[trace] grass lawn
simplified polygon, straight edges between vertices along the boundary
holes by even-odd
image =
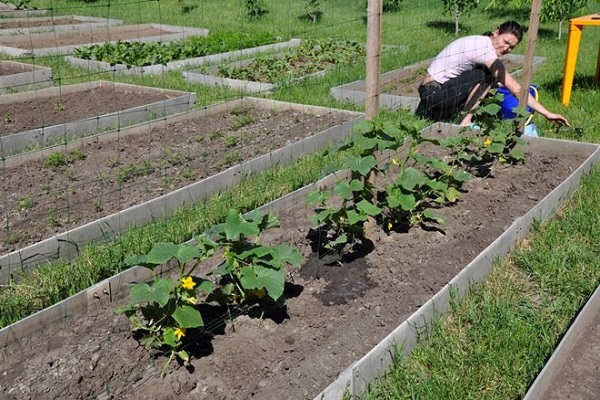
[[[537,225],[535,231],[509,259],[499,264],[487,283],[476,288],[464,304],[455,306],[448,319],[437,323],[431,338],[419,345],[411,357],[400,359],[386,379],[373,386],[365,398],[380,399],[416,398],[437,399],[489,398],[501,399],[522,397],[574,317],[600,281],[600,169],[596,168],[569,204],[552,220]],[[214,223],[220,222],[230,207],[248,210],[317,179],[329,163],[336,163],[335,155],[325,159],[318,154],[303,159],[288,168],[271,171],[189,210],[183,210],[170,219],[128,232],[115,243],[84,249],[79,259],[40,269],[13,291],[0,291],[0,327],[8,324],[117,272],[124,256],[144,252],[156,241],[183,241]],[[249,20],[241,0],[123,1],[30,0],[29,5],[48,9],[56,15],[85,15],[124,19],[126,24],[157,23],[206,28],[211,31],[272,32],[283,38],[339,38],[365,41],[366,35],[364,1],[321,0],[322,20],[315,24],[302,20],[305,2],[296,0],[265,0],[260,3],[268,11],[261,19]],[[570,107],[561,106],[560,98],[566,43],[567,23],[563,23],[563,39],[558,41],[558,22],[543,22],[535,46],[535,55],[547,57],[546,63],[533,73],[532,82],[539,86],[539,99],[548,109],[565,115],[575,127],[584,128],[582,137],[567,129],[557,130],[539,115],[533,117],[541,136],[600,143],[600,89],[594,82],[600,39],[600,29],[586,28],[583,32]],[[382,72],[393,70],[433,56],[456,37],[451,17],[445,14],[440,0],[403,0],[399,11],[384,14],[382,40],[385,45],[407,46],[407,51],[386,51],[382,57]],[[197,92],[199,106],[217,103],[240,96],[237,92],[222,88],[210,88],[186,82],[178,71],[159,76],[137,77],[98,73],[70,66],[60,57],[41,57],[33,61],[53,68],[55,80],[63,84],[102,79]],[[366,60],[360,59],[354,64],[337,68],[327,75],[280,88],[269,96],[282,101],[356,110],[362,110],[363,104],[338,103],[329,94],[329,88],[364,78]],[[509,18],[528,25],[528,10],[485,10],[489,0],[483,0],[477,10],[461,18],[461,35],[484,33]],[[383,112],[381,117],[428,125],[405,112]],[[580,16],[598,11],[598,1],[590,1]],[[527,39],[515,49],[515,54],[525,54]]]

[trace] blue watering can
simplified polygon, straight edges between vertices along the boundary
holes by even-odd
[[[503,95],[503,99],[501,102],[501,111],[500,111],[502,119],[515,119],[517,116],[514,110],[519,104],[519,100],[507,89],[503,87],[499,87],[497,91]],[[533,110],[527,106],[527,110],[530,114],[525,122],[524,135],[527,136],[538,136],[535,125],[531,123],[533,116]],[[534,84],[530,84],[529,92],[535,100],[538,100],[538,86]]]

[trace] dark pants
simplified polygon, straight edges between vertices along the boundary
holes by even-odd
[[[463,109],[471,91],[479,84],[484,85],[491,85],[493,82],[493,76],[487,67],[483,66],[479,66],[464,72],[460,75],[451,79],[443,84],[440,84],[434,81],[424,85],[419,86],[420,102],[415,113],[419,116],[437,121],[452,122],[460,122],[454,120]]]

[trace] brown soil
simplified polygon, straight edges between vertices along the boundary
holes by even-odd
[[[12,63],[0,61],[0,76],[5,76],[17,74],[25,72],[32,72],[35,68],[34,66],[25,64]]]
[[[45,33],[26,35],[0,36],[0,46],[4,46],[22,49],[40,49],[76,45],[84,45],[92,43],[99,43],[109,41],[138,39],[148,37],[173,34],[171,32],[147,26],[121,26],[95,29],[91,30],[87,29],[79,31],[57,32],[49,34]]]
[[[334,113],[318,116],[291,111],[276,112],[256,109],[233,109],[234,115],[227,112],[200,119],[174,123],[136,135],[121,137],[117,140],[86,145],[80,152],[70,154],[72,164],[54,168],[45,165],[42,159],[19,166],[1,170],[4,193],[0,200],[3,224],[0,234],[0,253],[6,253],[159,196],[219,172],[234,164],[256,157],[334,126],[351,118],[348,114]],[[101,90],[96,95],[107,95],[86,101],[84,96],[78,94],[72,103],[60,98],[65,110],[57,112],[52,101],[48,102],[49,111],[61,117],[63,112],[69,112],[69,118],[77,119],[75,113],[106,112],[131,107],[134,100],[136,105],[155,101],[154,97],[135,95],[129,97]],[[13,115],[24,123],[39,117],[40,109],[20,105]],[[6,115],[7,111],[1,108],[0,115]]]
[[[381,85],[381,92],[385,94],[400,96],[418,97],[418,88],[426,73],[428,67],[424,67],[409,71],[405,71],[399,74],[395,80],[385,83]],[[509,60],[503,60],[503,63],[509,72],[513,72],[522,68],[523,64]]]
[[[67,318],[31,338],[11,347],[1,356],[0,386],[7,399],[87,398],[103,391],[116,399],[307,399],[315,396],[337,377],[340,372],[367,352],[442,287],[510,225],[566,178],[590,154],[557,148],[553,151],[541,151],[534,142],[528,149],[526,165],[514,167],[494,166],[489,176],[468,181],[460,201],[456,205],[438,210],[449,222],[438,229],[413,229],[383,235],[373,250],[364,257],[341,263],[334,259],[317,260],[311,249],[309,216],[313,211],[300,200],[297,208],[278,213],[282,226],[264,236],[266,242],[284,242],[300,248],[306,256],[306,262],[299,271],[293,271],[287,293],[289,300],[284,314],[267,312],[264,319],[257,318],[261,313],[240,316],[224,324],[213,316],[224,314],[224,310],[208,306],[201,310],[212,327],[210,334],[189,334],[193,359],[188,369],[174,363],[163,381],[158,376],[166,360],[163,356],[153,361],[131,336],[126,318],[115,316],[111,311],[122,299],[110,304],[102,300],[87,313]]]
[[[89,23],[89,22],[69,17],[50,17],[46,19],[34,19],[36,20],[28,19],[22,19],[14,20],[6,19],[0,20],[0,29],[30,28],[33,27],[54,26],[65,25],[76,25],[80,24]]]
[[[544,400],[585,399],[597,399],[600,395],[600,366],[598,360],[600,360],[600,312],[597,311],[594,318],[586,324],[589,328],[583,331],[578,338],[572,338],[576,341],[571,351],[565,354],[561,361],[558,373],[551,382],[544,394]]]
[[[145,90],[142,96],[141,90],[136,90],[132,87],[105,85],[84,90],[75,93],[61,94],[44,98],[0,104],[0,136],[4,136],[38,128],[51,126],[98,116],[165,100],[181,95],[180,93],[156,90]]]

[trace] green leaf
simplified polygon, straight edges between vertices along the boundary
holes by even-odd
[[[329,219],[331,215],[332,215],[336,212],[333,210],[328,208],[322,210],[311,216],[311,222],[315,225],[319,225],[323,223]]]
[[[418,205],[418,203],[415,197],[412,193],[404,193],[400,192],[398,196],[398,200],[400,204],[401,209],[407,211],[411,211],[415,210]]]
[[[493,103],[491,103],[482,108],[482,111],[487,113],[491,115],[497,115],[500,110],[501,110],[501,106],[497,104]]]
[[[377,165],[376,159],[371,155],[365,157],[349,156],[344,157],[343,162],[344,166],[345,166],[353,171],[358,173],[363,176],[367,176],[370,171]]]
[[[189,354],[184,350],[180,350],[175,354],[185,363],[183,364],[188,364],[190,359]]]
[[[470,180],[471,179],[471,175],[469,172],[462,170],[460,170],[453,173],[452,176],[453,179],[458,182],[466,182]]]
[[[174,348],[178,347],[181,343],[177,338],[174,333],[175,329],[171,327],[168,327],[163,330],[163,340],[166,344],[172,348]]]
[[[202,292],[206,294],[210,294],[213,290],[213,282],[209,280],[202,280],[200,284],[196,287],[197,290]]]
[[[513,150],[511,154],[512,157],[519,161],[523,160],[525,159],[525,155],[524,155],[523,151],[519,150]]]
[[[230,210],[226,219],[224,230],[227,240],[239,240],[241,236],[245,237],[249,237],[257,235],[260,231],[256,223],[250,223],[246,221],[243,217],[241,213],[236,210]]]
[[[348,210],[346,214],[348,221],[350,225],[355,225],[365,221],[368,219],[367,215],[360,213],[359,213],[354,210]]]
[[[403,188],[407,190],[413,190],[417,187],[426,184],[428,178],[420,171],[413,167],[407,167],[403,172],[401,176],[398,181],[398,184]]]
[[[268,295],[274,300],[276,300],[283,295],[285,280],[285,269],[277,269],[277,270],[260,266],[246,266],[241,269],[241,273],[240,282],[245,289],[260,289],[264,287],[266,290]]]
[[[157,303],[160,307],[164,307],[168,303],[169,299],[175,288],[174,282],[170,279],[166,278],[160,278],[151,285],[144,283],[139,283],[131,287],[129,298],[131,305],[138,304],[146,302],[151,303]]]
[[[175,257],[178,251],[178,245],[170,242],[164,243],[160,242],[154,244],[151,250],[147,255],[147,262],[152,264],[159,265],[164,264],[174,257]]]
[[[501,143],[494,142],[489,146],[487,147],[487,151],[492,154],[502,154],[504,150],[504,145]]]
[[[364,200],[362,200],[356,204],[356,208],[362,212],[366,214],[371,216],[375,216],[380,214],[382,210],[381,208],[363,199]]]
[[[445,224],[446,221],[445,221],[444,217],[441,216],[429,210],[424,210],[423,212],[423,216],[429,220],[430,220],[434,221],[440,224]]]
[[[175,308],[175,310],[172,315],[174,319],[178,324],[182,328],[192,328],[199,327],[204,325],[200,312],[195,308],[189,305],[183,305]]]
[[[334,193],[335,193],[345,200],[349,200],[353,198],[354,193],[363,189],[364,185],[359,179],[354,179],[349,182],[345,181],[341,181],[337,183],[334,189]]]
[[[297,266],[301,265],[304,259],[303,255],[296,249],[286,245],[280,244],[272,247],[276,254],[278,258],[282,261],[291,264],[289,265]]]
[[[307,204],[312,204],[310,205],[318,204],[322,204],[326,202],[330,197],[330,196],[329,192],[321,190],[311,192],[307,197],[306,200]]]
[[[373,121],[369,120],[363,120],[353,126],[353,134],[364,136],[366,134],[371,132],[376,129],[375,128],[375,124]]]
[[[121,314],[129,312],[133,310],[135,310],[135,308],[129,305],[125,306],[120,306],[114,309],[114,313],[118,315]]]
[[[449,187],[446,193],[445,194],[447,200],[451,202],[456,202],[460,197],[460,193],[457,189],[453,187]]]

